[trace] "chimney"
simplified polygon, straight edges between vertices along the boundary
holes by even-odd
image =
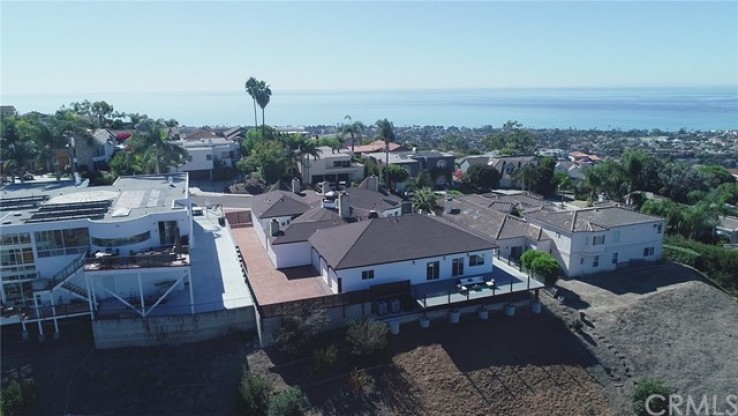
[[[447,198],[446,198],[444,206],[444,214],[451,214],[453,209],[453,198],[449,197]]]
[[[374,218],[378,218],[379,217],[376,210],[370,210],[368,217],[370,219]]]
[[[338,213],[341,218],[349,218],[351,210],[349,202],[349,195],[345,192],[341,192],[338,197]]]
[[[375,192],[378,192],[378,179],[375,175],[371,175],[368,179],[367,186],[368,189]]]
[[[272,219],[270,223],[270,234],[271,236],[275,236],[279,234],[280,230],[280,228],[279,223],[277,219]]]
[[[296,194],[300,194],[301,190],[301,186],[300,179],[298,178],[293,178],[291,184],[292,188],[292,192]]]

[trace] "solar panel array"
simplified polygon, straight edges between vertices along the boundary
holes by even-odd
[[[29,209],[36,208],[40,204],[50,198],[48,195],[39,195],[37,196],[18,197],[10,198],[4,198],[0,200],[0,211],[7,211],[25,209]]]
[[[50,222],[54,221],[80,219],[102,219],[111,206],[111,201],[106,200],[104,201],[95,201],[66,204],[48,204],[39,208],[37,212],[32,215],[30,219],[25,220],[26,223]]]

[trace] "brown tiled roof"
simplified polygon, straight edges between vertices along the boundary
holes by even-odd
[[[381,140],[377,140],[365,145],[354,146],[354,153],[370,153],[385,150],[385,142]],[[389,151],[391,152],[399,150],[403,150],[406,148],[402,145],[397,143],[389,143]]]
[[[360,267],[467,252],[494,249],[495,245],[490,241],[459,225],[450,223],[442,219],[421,215],[408,215],[397,217],[378,218],[317,231],[309,240],[313,246],[333,269],[342,269]]]

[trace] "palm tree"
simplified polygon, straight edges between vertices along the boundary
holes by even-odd
[[[590,200],[594,201],[598,192],[600,191],[604,182],[604,178],[601,177],[601,172],[593,166],[584,170],[583,173],[584,175],[583,182],[589,190],[590,196],[589,195]]]
[[[310,162],[309,159],[312,156],[316,161],[319,156],[321,152],[315,140],[308,138],[306,139],[304,138],[300,141],[298,150],[300,154],[301,160],[304,155],[308,158],[307,163],[304,165],[306,169],[306,178],[302,178],[308,183],[312,183],[309,173]]]
[[[185,149],[169,140],[167,130],[161,123],[151,120],[147,120],[139,125],[132,141],[133,152],[147,162],[143,164],[147,171],[154,170],[156,174],[160,174],[161,165],[166,168],[179,166],[186,160],[188,153]],[[153,165],[156,169],[150,169]]]
[[[387,169],[389,156],[389,144],[395,141],[396,138],[393,125],[387,118],[382,120],[378,120],[375,124],[378,130],[377,139],[385,141],[385,164],[384,168],[385,178],[385,185],[389,187],[389,173]]]
[[[343,119],[348,121],[341,126],[340,131],[342,135],[348,134],[351,138],[351,149],[352,155],[354,154],[355,138],[358,137],[360,138],[365,128],[365,126],[362,122],[358,121],[352,121],[351,116],[347,115]]]
[[[256,109],[257,105],[256,99],[258,88],[259,83],[254,77],[250,77],[245,83],[245,87],[246,91],[253,101],[254,114],[255,120],[255,128],[259,127],[258,126],[257,111]]]
[[[265,108],[269,103],[272,92],[269,85],[263,81],[259,81],[258,84],[256,97],[256,101],[262,110],[262,137],[265,137]]]
[[[437,208],[436,200],[436,196],[434,192],[428,187],[423,187],[425,188],[418,189],[413,196],[412,201],[413,206],[414,210],[424,212],[428,214],[432,212],[434,208]]]

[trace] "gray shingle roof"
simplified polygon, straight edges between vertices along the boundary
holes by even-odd
[[[266,218],[288,216],[299,215],[307,212],[310,208],[309,201],[299,195],[289,192],[278,190],[254,196],[251,200],[251,209],[257,218]]]
[[[539,227],[530,224],[519,218],[504,213],[496,209],[494,201],[492,203],[490,208],[488,199],[475,195],[467,195],[454,202],[456,208],[452,214],[445,214],[444,217],[451,221],[462,224],[494,239],[502,239],[524,237],[530,238],[534,240],[540,240],[542,236]]]
[[[342,219],[335,210],[318,207],[311,209],[294,220],[277,236],[271,237],[271,241],[273,245],[286,244],[307,241],[317,230],[330,228],[356,221],[353,219]]]
[[[370,266],[380,264],[432,257],[472,251],[488,250],[497,247],[492,242],[477,235],[472,231],[443,219],[421,215],[407,215],[399,217],[378,218],[317,231],[313,235],[309,240],[313,246],[333,269],[341,269]]]
[[[377,192],[357,187],[352,187],[345,190],[349,197],[349,203],[355,216],[367,216],[372,209],[378,212],[386,210],[401,207],[402,199],[394,195],[386,195],[380,192]]]
[[[565,231],[600,231],[609,229],[613,227],[635,224],[663,221],[663,219],[659,217],[644,214],[617,207],[605,207],[601,208],[597,207],[565,212],[552,212],[541,210],[533,212],[529,212],[525,214],[526,219],[546,224]]]

